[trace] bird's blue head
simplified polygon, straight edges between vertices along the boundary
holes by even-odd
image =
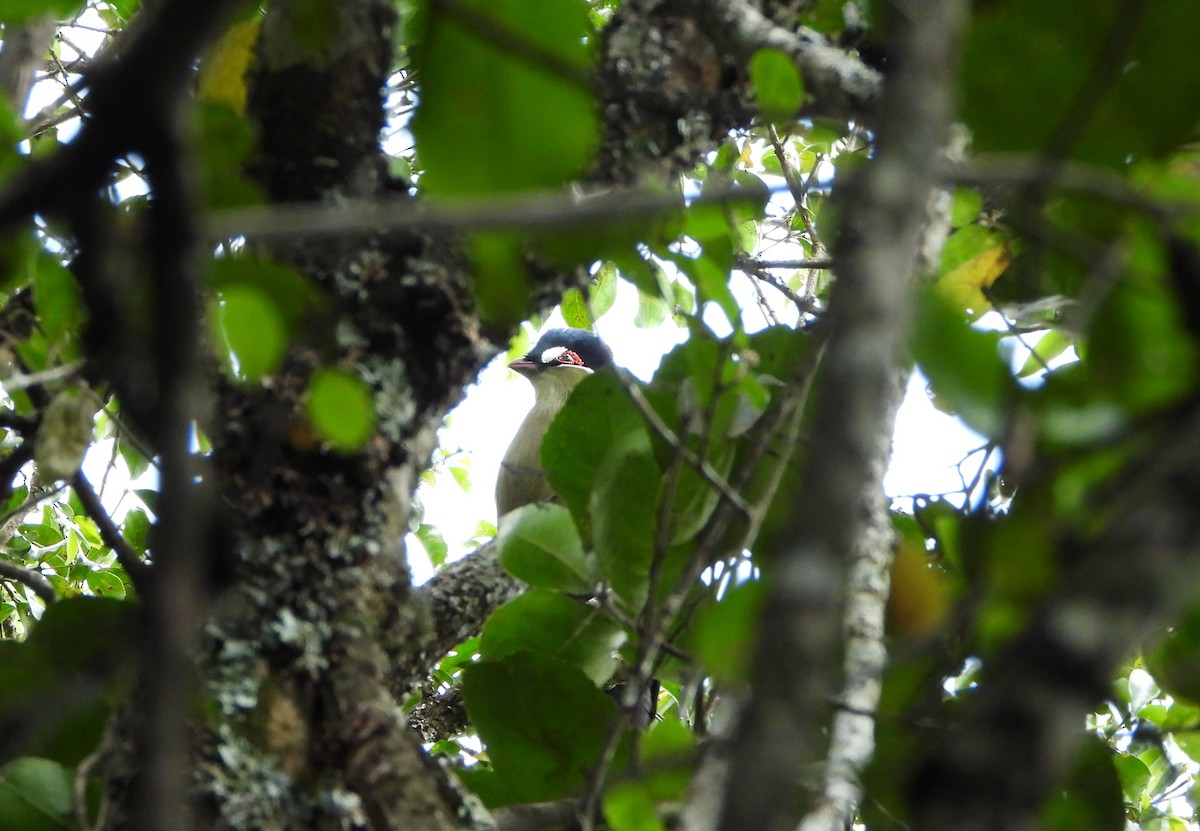
[[[612,364],[612,354],[609,348],[595,335],[585,330],[572,328],[559,328],[546,331],[525,356],[509,364],[509,368],[527,377],[531,377],[543,371],[556,367],[571,366],[594,370],[600,369]]]

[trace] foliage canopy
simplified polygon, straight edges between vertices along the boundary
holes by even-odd
[[[220,0],[7,0],[0,8],[0,481],[0,828],[723,828],[921,828],[1184,829],[1193,826],[1200,753],[1200,78],[1192,5],[1121,0],[956,2],[669,0],[278,0],[262,5]],[[546,437],[542,457],[559,502],[485,518],[465,553],[423,514],[415,487],[478,488],[436,430],[493,357],[522,351],[553,312],[575,327],[658,331],[672,343],[651,378],[601,371],[580,384]],[[956,493],[882,495],[882,476],[901,390],[915,366],[936,405],[981,435]],[[405,555],[420,544],[438,571],[429,585],[413,587]]]

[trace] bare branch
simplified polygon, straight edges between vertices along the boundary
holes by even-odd
[[[96,523],[102,539],[113,551],[122,567],[134,583],[140,593],[144,593],[146,589],[144,582],[148,568],[120,532],[104,507],[95,491],[81,470],[72,477],[70,484],[88,516]]]
[[[606,222],[649,218],[685,207],[679,194],[647,189],[618,189],[580,196],[559,191],[458,200],[444,199],[434,204],[402,199],[347,200],[336,205],[302,203],[234,209],[210,214],[201,233],[210,242],[243,235],[252,238],[345,236],[403,229],[458,232],[482,229],[550,229]],[[722,204],[752,197],[745,188],[733,184],[710,189],[688,201],[687,205]]]
[[[768,47],[778,49],[790,55],[796,62],[805,80],[805,89],[813,97],[807,108],[815,112],[851,119],[861,119],[873,110],[880,96],[881,76],[850,53],[830,45],[821,34],[806,28],[794,31],[776,25],[755,6],[743,0],[703,0],[694,18],[709,30],[711,36],[737,55],[747,58],[760,48]]]
[[[33,590],[38,597],[48,604],[56,602],[59,598],[57,593],[52,584],[40,573],[22,567],[16,564],[0,559],[0,578],[10,579],[20,583]]]

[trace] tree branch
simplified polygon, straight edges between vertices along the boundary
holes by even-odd
[[[21,583],[29,588],[48,605],[56,602],[59,598],[57,592],[49,581],[40,573],[22,567],[16,564],[0,559],[0,578],[5,578]]]
[[[844,222],[834,250],[838,273],[827,315],[831,334],[812,431],[822,439],[813,448],[800,479],[799,504],[772,560],[763,565],[766,595],[752,678],[752,694],[734,744],[720,828],[724,831],[754,827],[774,831],[792,831],[807,799],[801,783],[805,767],[821,754],[842,641],[847,568],[859,546],[880,544],[865,537],[872,513],[878,511],[900,386],[911,299],[911,280],[929,195],[935,184],[935,160],[948,135],[958,32],[966,13],[962,0],[928,0],[892,9],[889,52],[894,62],[875,116],[877,151],[872,163],[840,185]]]
[[[732,184],[710,188],[685,202],[678,194],[659,190],[622,188],[581,196],[560,191],[454,200],[444,199],[435,204],[406,199],[390,198],[340,201],[337,205],[300,203],[234,209],[213,213],[207,218],[201,235],[212,242],[242,235],[255,239],[364,235],[404,229],[437,232],[460,232],[483,229],[540,230],[651,218],[695,205],[716,204],[759,198],[740,186]]]
[[[694,16],[697,23],[705,27],[711,37],[739,57],[748,60],[753,53],[762,48],[780,49],[794,59],[804,78],[806,92],[811,97],[804,110],[817,114],[859,120],[873,112],[879,98],[882,85],[882,76],[845,50],[831,46],[821,34],[806,28],[794,31],[776,25],[757,8],[744,0],[701,0]]]
[[[96,523],[102,539],[113,551],[122,567],[130,577],[140,594],[146,591],[145,579],[148,568],[120,532],[104,507],[91,484],[80,469],[72,478],[70,484],[88,516]]]

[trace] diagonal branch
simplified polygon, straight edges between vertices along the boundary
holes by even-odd
[[[92,485],[80,469],[75,475],[70,483],[86,513],[96,524],[102,539],[113,551],[122,567],[129,576],[141,595],[148,589],[145,583],[148,569],[137,553],[123,536],[102,504]]]
[[[27,586],[42,600],[48,605],[55,602],[59,599],[58,595],[52,584],[40,573],[22,567],[16,564],[0,559],[0,578],[13,580]]]

